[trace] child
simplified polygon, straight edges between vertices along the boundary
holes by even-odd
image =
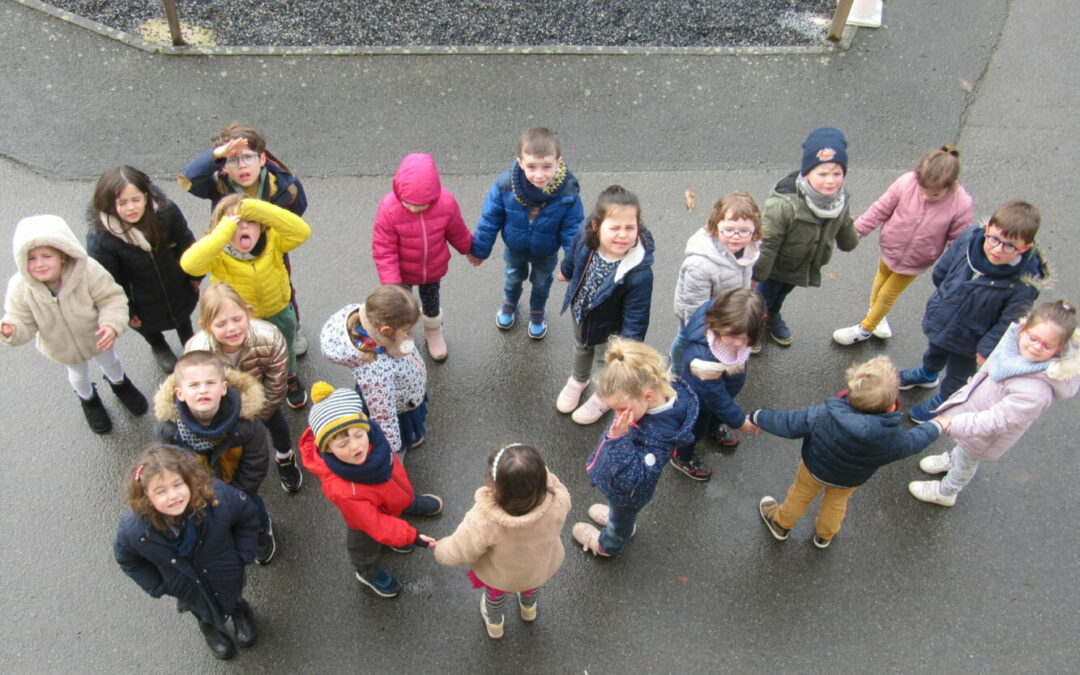
[[[681,332],[681,338],[686,346],[682,363],[677,369],[700,401],[701,407],[694,429],[694,441],[679,447],[670,460],[671,465],[691,479],[705,481],[710,479],[713,471],[695,456],[695,442],[707,437],[715,438],[722,447],[735,448],[740,441],[731,429],[756,433],[757,429],[734,399],[744,386],[751,346],[759,340],[765,318],[765,302],[757,292],[744,288],[729,291],[715,301],[701,306],[691,317],[689,322]]]
[[[620,186],[612,185],[601,193],[591,214],[576,236],[570,253],[564,258],[559,275],[559,281],[570,281],[561,312],[570,308],[574,324],[575,346],[573,372],[558,397],[556,405],[559,412],[573,413],[572,418],[578,424],[593,424],[609,409],[596,392],[578,409],[580,398],[588,383],[594,358],[602,357],[607,340],[613,334],[643,342],[649,322],[653,276],[652,268],[654,249],[653,237],[643,226],[638,198]]]
[[[715,203],[706,225],[691,236],[685,247],[685,258],[680,268],[675,293],[675,312],[680,327],[670,351],[672,368],[678,369],[682,363],[682,356],[685,345],[681,339],[682,330],[696,310],[703,304],[737,288],[751,288],[753,266],[760,254],[758,243],[761,237],[761,216],[756,203],[747,192],[732,192],[722,197]]]
[[[236,193],[269,202],[292,212],[298,216],[304,216],[307,204],[306,197],[302,184],[284,163],[267,150],[265,138],[256,129],[244,123],[234,121],[222,129],[212,140],[213,148],[201,154],[176,178],[181,187],[195,196],[210,200],[212,210],[223,196]],[[307,350],[307,341],[299,324],[299,309],[291,282],[292,272],[289,256],[285,253],[284,263],[289,273],[291,302],[297,317],[296,342],[296,355],[303,355]]]
[[[197,302],[200,278],[188,276],[179,265],[180,256],[195,240],[182,213],[144,173],[130,166],[121,166],[106,171],[97,182],[88,218],[87,249],[89,255],[103,265],[123,289],[128,299],[130,317],[128,323],[149,343],[159,368],[166,373],[172,373],[176,358],[161,333],[166,330],[176,330],[182,346],[193,334],[190,316]]]
[[[489,453],[484,486],[476,490],[474,504],[452,535],[433,543],[436,561],[447,566],[470,566],[468,576],[474,588],[483,588],[480,610],[489,638],[501,639],[504,629],[504,603],[507,594],[516,594],[522,619],[529,623],[536,619],[539,587],[554,575],[564,560],[564,550],[560,535],[571,505],[570,494],[556,476],[548,470],[537,449],[529,445],[514,443]]]
[[[227,369],[219,357],[208,351],[199,350],[186,352],[178,361],[174,371],[160,386],[155,397],[155,415],[159,421],[153,433],[158,440],[193,452],[215,477],[246,493],[258,510],[261,523],[254,561],[259,564],[268,564],[277,550],[267,506],[257,492],[267,473],[269,449],[265,429],[257,417],[265,402],[263,390],[257,379],[233,368]]]
[[[785,298],[796,287],[821,286],[821,269],[831,259],[834,242],[844,252],[853,250],[859,242],[849,211],[850,198],[844,186],[848,161],[846,139],[838,128],[824,127],[813,130],[802,145],[803,150],[801,168],[778,182],[765,203],[763,218],[764,235],[761,241],[761,253],[753,272],[753,279],[759,283],[758,290],[765,298],[768,315],[767,329],[774,341],[783,346],[792,345],[793,335],[779,313]]]
[[[414,546],[427,547],[435,540],[422,534],[399,517],[403,514],[429,516],[439,514],[444,503],[437,495],[415,494],[401,461],[392,454],[379,425],[364,414],[360,397],[350,389],[335,389],[325,382],[317,382],[312,388],[313,405],[309,415],[309,427],[301,436],[300,447],[304,463],[320,480],[323,493],[340,510],[348,528],[347,547],[358,580],[382,598],[396,597],[402,588],[399,583],[377,560],[384,544],[399,553],[410,553]]]
[[[393,189],[382,198],[376,214],[372,244],[373,256],[381,284],[417,285],[424,316],[424,332],[429,354],[438,363],[447,359],[447,349],[442,330],[443,317],[440,302],[440,280],[447,274],[450,258],[449,243],[461,254],[468,254],[472,243],[472,236],[464,222],[458,204],[450,191],[442,187],[433,156],[422,153],[412,153],[403,158],[393,180]]]
[[[469,259],[476,266],[489,257],[497,236],[501,233],[505,245],[503,257],[505,262],[504,299],[495,318],[498,329],[509,330],[516,321],[516,311],[526,277],[531,285],[528,337],[540,340],[547,334],[546,305],[560,248],[567,254],[584,217],[578,182],[563,162],[558,136],[547,128],[533,128],[524,132],[518,140],[516,161],[495,180],[485,199],[480,220],[474,233]]]
[[[281,408],[286,392],[288,369],[288,352],[284,336],[273,324],[253,317],[253,308],[228,284],[217,282],[211,284],[200,298],[199,305],[201,331],[185,344],[185,351],[208,351],[218,355],[228,363],[259,381],[265,393],[264,402],[257,415],[264,423],[270,434],[281,486],[289,495],[298,492],[302,484],[303,476],[292,448],[290,429]]]
[[[7,345],[18,346],[35,337],[38,350],[46,357],[67,367],[69,381],[79,398],[87,422],[94,433],[103,434],[111,431],[112,423],[91,379],[90,360],[95,361],[105,374],[110,387],[123,405],[137,416],[149,410],[147,400],[128,378],[113,347],[117,336],[125,330],[128,322],[128,304],[123,290],[97,261],[89,257],[64,220],[56,215],[39,215],[22,219],[17,225],[13,240],[14,255],[19,270],[9,281],[5,301],[5,313],[0,322],[0,339]]]
[[[353,369],[357,392],[362,396],[366,411],[380,426],[395,454],[422,445],[426,435],[425,421],[427,416],[426,367],[409,334],[421,314],[413,293],[400,286],[379,286],[361,305],[350,304],[331,316],[322,329],[321,344],[323,355],[333,362]]]
[[[226,660],[236,655],[236,644],[244,648],[252,646],[257,638],[252,609],[243,598],[244,566],[253,562],[258,524],[257,509],[244,493],[212,477],[191,454],[169,445],[155,445],[139,454],[127,480],[127,499],[130,509],[121,519],[114,544],[114,556],[123,571],[152,597],[174,596],[180,611],[191,610],[215,658]],[[231,616],[235,632],[235,642],[227,632],[226,622]]]
[[[616,412],[586,465],[591,484],[605,494],[608,504],[591,504],[587,513],[603,530],[583,522],[576,523],[572,530],[573,537],[585,550],[604,557],[615,556],[635,533],[637,515],[651,500],[667,458],[672,457],[675,448],[694,442],[693,428],[699,412],[698,398],[682,380],[673,381],[659,353],[645,344],[612,336],[606,352],[607,365],[597,380],[597,390],[605,403]]]
[[[958,152],[952,145],[946,144],[924,156],[914,170],[898,178],[889,188],[854,224],[860,239],[881,225],[880,245],[881,253],[870,296],[870,308],[860,324],[836,330],[832,338],[839,344],[848,345],[868,339],[872,335],[884,339],[893,335],[886,316],[897,298],[916,277],[934,264],[949,244],[972,223],[972,199],[966,190],[957,183],[959,172]]]
[[[940,371],[945,370],[938,394],[908,411],[911,420],[919,424],[933,418],[932,411],[962,386],[991,353],[1012,321],[1021,317],[1043,288],[1051,284],[1044,252],[1032,247],[1040,222],[1039,209],[1023,201],[1013,200],[997,208],[986,227],[969,227],[948,249],[934,268],[932,280],[936,288],[927,303],[921,327],[929,342],[921,366],[900,371],[900,390],[916,387],[932,388],[938,385]]]
[[[904,430],[899,412],[897,371],[887,356],[880,356],[847,370],[847,390],[821,404],[800,410],[783,411],[763,409],[752,412],[751,418],[760,428],[785,438],[802,438],[801,456],[795,480],[784,502],[779,504],[769,495],[759,501],[759,513],[774,538],[783,542],[819,491],[825,489],[815,527],[814,545],[821,549],[827,548],[841,527],[847,503],[855,489],[863,484],[881,467],[891,462],[919,453],[937,438],[943,425],[935,424]]]
[[[952,395],[936,412],[949,415],[945,431],[957,444],[950,452],[923,458],[918,466],[929,474],[947,473],[941,481],[917,481],[909,483],[909,492],[919,500],[945,506],[954,506],[957,494],[972,480],[980,460],[996,460],[1015,444],[1032,423],[1056,400],[1073,397],[1080,388],[1080,336],[1076,332],[1076,308],[1064,300],[1039,304],[1021,323],[1011,325],[982,367],[964,387]]]
[[[307,395],[296,373],[296,343],[297,317],[290,300],[291,295],[289,273],[283,259],[285,254],[301,245],[310,235],[310,227],[298,216],[268,202],[232,194],[221,199],[214,208],[210,230],[187,250],[181,258],[181,267],[191,275],[210,273],[211,281],[222,281],[232,286],[254,309],[254,315],[275,325],[284,336],[288,349],[288,371],[286,401],[291,408],[298,409],[307,403]]]

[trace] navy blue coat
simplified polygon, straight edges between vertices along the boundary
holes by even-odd
[[[586,315],[581,327],[582,343],[589,346],[604,343],[612,334],[643,342],[649,325],[653,279],[652,265],[655,249],[651,233],[641,228],[639,235],[643,255],[639,261],[633,262],[631,258],[638,247],[629,251],[612,276],[598,288],[586,310]],[[561,272],[569,281],[561,313],[565,313],[582,284],[585,271],[596,251],[584,245],[584,235],[588,226],[587,222],[582,224],[575,238],[569,255],[565,257],[561,265]]]
[[[982,266],[998,274],[1004,272],[1008,276],[994,276],[990,274],[976,274],[974,264],[986,259],[981,254],[984,231],[983,227],[974,226],[965,230],[944,253],[933,270],[932,279],[936,289],[927,302],[922,328],[930,343],[955,353],[988,357],[1010,324],[1025,314],[1039,294],[1041,287],[1049,285],[1049,271],[1041,253],[1034,248],[1029,249],[1016,266]],[[978,246],[979,252],[972,252]]]
[[[612,419],[602,433],[599,443],[587,462],[586,467],[591,483],[616,505],[628,508],[641,509],[651,500],[663,469],[677,448],[694,442],[694,427],[699,411],[699,402],[691,389],[682,381],[675,381],[673,385],[680,400],[687,404],[686,415],[679,429],[673,433],[651,423],[650,416],[645,414],[636,424],[631,425],[627,434],[613,439],[608,437]]]
[[[124,572],[152,597],[174,596],[204,622],[211,623],[224,632],[226,619],[242,598],[245,565],[254,562],[256,539],[260,524],[256,507],[246,494],[216,479],[214,489],[219,504],[206,508],[202,522],[197,525],[198,537],[193,556],[189,559],[179,557],[163,535],[142,518],[129,511],[121,519],[114,544],[114,557]]]
[[[575,236],[584,220],[584,213],[577,180],[572,174],[567,174],[561,195],[544,206],[533,221],[529,222],[528,209],[515,198],[511,185],[511,169],[507,169],[497,178],[489,190],[485,199],[480,220],[473,235],[471,255],[484,260],[489,257],[496,239],[501,231],[506,248],[514,252],[540,257],[556,254],[560,248],[569,251]]]
[[[703,380],[694,375],[690,370],[690,363],[695,359],[713,362],[718,362],[709,348],[706,336],[705,313],[718,299],[704,304],[697,309],[681,332],[686,345],[683,354],[683,363],[679,366],[682,378],[686,381],[700,400],[701,408],[698,425],[698,438],[702,437],[721,423],[736,429],[744,425],[746,413],[734,400],[745,383],[748,362],[740,372],[732,374],[725,374],[716,379]]]
[[[845,397],[834,397],[821,404],[798,410],[756,410],[752,416],[752,421],[766,431],[785,438],[802,438],[801,457],[810,473],[821,482],[840,487],[856,487],[865,483],[881,466],[919,453],[938,438],[940,431],[936,424],[926,423],[905,431],[900,411],[870,414],[855,410]]]
[[[221,198],[236,191],[232,182],[221,170],[224,166],[225,160],[214,160],[212,148],[200,154],[190,163],[178,177],[179,185],[195,196],[210,200],[212,209]],[[259,198],[286,209],[302,217],[307,205],[306,196],[302,184],[288,169],[268,152],[265,167],[276,184],[274,195],[260,194]],[[269,192],[269,179],[265,190]]]

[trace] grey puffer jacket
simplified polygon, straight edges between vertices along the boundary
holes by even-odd
[[[675,291],[674,308],[677,318],[685,325],[699,306],[731,290],[750,287],[753,267],[760,255],[760,249],[757,242],[752,241],[743,249],[741,257],[737,257],[702,227],[690,237],[685,248],[685,257],[680,269]]]

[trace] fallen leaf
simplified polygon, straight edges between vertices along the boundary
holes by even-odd
[[[681,583],[686,583],[689,581],[688,577],[684,576],[677,576],[677,580]]]
[[[964,90],[969,93],[973,91],[974,87],[973,83],[968,80],[964,79],[960,79],[960,87]]]
[[[825,274],[828,279],[838,279],[839,275],[833,272],[829,272]]]
[[[696,194],[692,188],[687,187],[684,192],[684,196],[685,202],[688,212],[692,212],[696,206],[697,200]]]

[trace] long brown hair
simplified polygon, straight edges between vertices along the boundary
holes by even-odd
[[[164,206],[163,197],[154,187],[148,175],[131,166],[124,165],[107,170],[102,174],[95,188],[91,204],[95,217],[92,222],[95,228],[104,231],[104,227],[97,216],[103,214],[116,218],[122,225],[128,225],[119,215],[116,209],[116,201],[119,195],[129,184],[143,194],[146,203],[142,218],[136,223],[130,225],[142,233],[155,251],[159,249],[165,241],[156,210]]]
[[[190,513],[196,522],[201,522],[203,511],[209,506],[217,506],[213,485],[213,478],[194,453],[169,444],[157,443],[150,446],[138,455],[126,477],[127,503],[134,513],[148,521],[152,527],[160,531],[167,531],[169,523],[166,516],[155,509],[150,501],[146,488],[151,479],[166,472],[177,473],[188,486],[191,496],[185,515]]]

